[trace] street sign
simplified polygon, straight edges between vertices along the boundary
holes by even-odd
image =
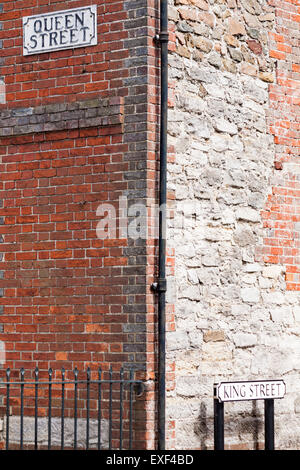
[[[97,45],[97,4],[92,6],[82,7],[68,10],[60,11],[25,17],[23,19],[23,55],[35,54],[94,45]]]
[[[286,391],[286,387],[283,380],[265,380],[261,381],[220,382],[214,386],[215,394],[215,398],[219,400],[219,402],[238,401],[247,400],[262,400],[283,398]]]

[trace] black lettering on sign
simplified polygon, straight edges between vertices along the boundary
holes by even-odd
[[[80,16],[77,12],[75,15],[75,28],[78,29],[79,25],[83,27],[84,25],[84,12],[81,12],[81,18]]]
[[[40,20],[36,20],[34,23],[34,29],[35,33],[40,33],[42,30],[42,21]]]
[[[37,37],[36,35],[32,35],[30,39],[31,43],[30,46],[33,50],[34,49],[37,47]]]
[[[58,33],[56,32],[51,32],[49,36],[49,43],[50,47],[53,45],[58,45],[57,40]]]
[[[73,28],[74,24],[74,16],[71,14],[67,14],[65,17],[65,25],[66,29],[70,29]]]
[[[86,39],[86,31],[90,28],[86,27],[83,27],[82,26],[81,31],[83,31],[83,40],[85,43]]]
[[[68,43],[67,35],[67,31],[60,31],[60,45],[63,45]]]
[[[56,16],[55,19],[55,28],[56,30],[60,30],[64,27],[63,26],[61,22],[61,18],[62,19],[64,18],[61,16]]]
[[[74,44],[78,42],[78,31],[75,29],[71,29],[70,32],[70,40],[71,44]]]
[[[40,34],[40,35],[42,42],[41,46],[44,47],[45,47],[45,37],[48,37],[48,34],[47,33],[44,33]]]
[[[53,29],[53,17],[49,17],[51,18],[44,18],[44,30],[47,32],[51,32]]]

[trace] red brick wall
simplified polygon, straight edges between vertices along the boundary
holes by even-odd
[[[300,195],[299,134],[299,115],[300,93],[299,80],[300,76],[299,31],[300,14],[298,0],[274,1],[271,2],[276,8],[276,31],[270,33],[270,56],[277,60],[277,67],[276,82],[270,86],[270,132],[274,135],[275,149],[276,154],[272,182],[273,186],[263,215],[264,225],[267,230],[264,242],[264,261],[272,263],[278,263],[286,266],[286,285],[288,290],[300,290],[300,258],[299,254],[300,212],[299,199]]]
[[[41,368],[54,367],[82,366],[85,362],[125,362],[128,358],[121,346],[128,339],[122,330],[122,323],[127,320],[121,309],[126,300],[121,287],[128,282],[122,271],[122,266],[127,266],[127,259],[123,253],[123,246],[128,245],[126,240],[99,240],[96,235],[97,218],[96,211],[102,200],[116,203],[123,180],[121,171],[116,178],[115,168],[126,169],[129,163],[122,163],[122,145],[113,143],[120,135],[103,135],[103,129],[91,129],[64,131],[40,136],[29,137],[28,142],[24,143],[24,138],[5,139],[7,154],[3,159],[2,167],[5,198],[5,225],[3,231],[5,239],[2,249],[5,254],[3,262],[5,273],[5,311],[2,318],[7,361],[17,367],[27,366],[32,369],[38,363]],[[116,125],[116,132],[121,132]]]
[[[115,370],[132,366],[140,372],[135,377],[148,380],[147,392],[141,399],[137,413],[141,423],[135,447],[154,446],[156,356],[155,345],[156,322],[155,299],[149,288],[155,273],[156,240],[131,240],[120,238],[101,240],[97,237],[97,207],[102,203],[113,203],[118,213],[119,196],[127,196],[128,203],[145,202],[148,194],[156,200],[156,165],[158,102],[158,50],[153,40],[157,27],[157,2],[101,0],[59,1],[19,1],[3,0],[0,37],[2,41],[0,73],[4,78],[6,90],[6,104],[0,105],[0,133],[1,177],[0,198],[3,202],[0,215],[4,217],[2,250],[4,254],[0,267],[3,273],[0,285],[3,289],[1,321],[3,328],[0,338],[5,344],[6,360],[4,367],[32,369],[37,366],[42,370],[63,368],[70,370],[113,366]],[[22,16],[98,4],[98,46],[27,56],[22,55]],[[149,93],[153,103],[148,103]]]

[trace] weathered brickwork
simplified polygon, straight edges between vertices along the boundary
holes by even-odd
[[[28,2],[3,0],[1,39],[1,75],[0,95],[6,89],[6,99],[0,99],[1,198],[5,201],[0,215],[4,217],[3,244],[4,257],[1,266],[5,276],[0,285],[4,295],[1,301],[1,321],[3,328],[0,339],[5,343],[6,363],[14,371],[22,367],[33,370],[36,365],[42,370],[63,368],[67,370],[105,367],[134,366],[138,372],[137,377],[147,380],[147,388],[135,411],[139,423],[134,446],[154,448],[155,394],[155,319],[154,300],[148,281],[153,282],[155,241],[135,240],[120,236],[119,226],[114,237],[103,240],[97,237],[97,225],[104,214],[97,214],[98,207],[104,203],[113,204],[118,218],[121,212],[120,199],[125,198],[128,206],[146,202],[148,194],[155,198],[155,174],[158,81],[157,47],[153,41],[158,15],[156,3],[143,0],[127,1],[71,1]],[[95,4],[98,9],[98,45],[24,57],[22,53],[22,17]],[[151,253],[153,264],[149,267],[147,257]],[[149,90],[152,96],[152,103],[148,103]]]
[[[170,308],[175,312],[174,331],[168,331],[168,355],[169,377],[168,397],[169,447],[208,449],[213,448],[213,384],[222,380],[246,380],[276,377],[285,379],[287,387],[286,399],[276,403],[276,448],[299,448],[299,428],[300,310],[297,275],[299,264],[298,226],[299,220],[298,122],[299,114],[299,2],[254,0],[171,0],[169,12],[171,39],[170,49],[169,160],[168,181],[170,194],[168,244],[174,251],[171,261],[176,264],[168,278]],[[227,448],[262,448],[263,438],[263,404],[232,403],[225,406],[225,432]],[[284,425],[291,422],[293,432]]]
[[[263,256],[265,261],[282,264],[286,269],[286,287],[290,290],[300,291],[299,222],[300,218],[299,199],[300,194],[299,177],[299,112],[300,94],[299,75],[300,71],[299,64],[299,2],[275,2],[276,22],[276,32],[270,32],[270,55],[276,59],[277,67],[277,81],[270,86],[270,130],[273,135],[276,146],[275,155],[275,166],[277,170],[274,174],[271,182],[272,186],[266,207],[263,213],[264,225],[267,229],[264,243]]]

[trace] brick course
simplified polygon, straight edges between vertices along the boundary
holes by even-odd
[[[270,131],[274,136],[276,151],[274,166],[274,175],[272,181],[272,187],[263,215],[264,225],[266,229],[266,236],[264,240],[263,257],[266,262],[285,265],[286,271],[286,288],[289,290],[300,291],[299,224],[299,197],[300,193],[299,174],[300,167],[298,162],[299,152],[299,98],[300,94],[299,79],[299,12],[298,2],[291,2],[285,1],[280,3],[274,2],[276,16],[276,32],[270,32],[270,55],[277,59],[277,72],[276,83],[270,85]]]
[[[1,70],[6,89],[6,102],[0,105],[1,196],[4,201],[1,215],[4,219],[1,269],[4,274],[0,281],[3,294],[1,301],[3,329],[0,340],[5,342],[6,360],[4,367],[32,369],[37,366],[42,370],[63,368],[67,370],[103,367],[133,366],[137,371],[137,377],[147,379],[147,391],[138,403],[136,412],[141,424],[135,442],[135,448],[153,447],[155,438],[154,428],[155,410],[153,403],[155,386],[155,322],[154,299],[148,283],[154,278],[153,265],[147,261],[148,253],[155,257],[155,240],[129,240],[120,238],[99,240],[96,235],[98,206],[102,203],[114,204],[118,216],[119,197],[126,197],[128,205],[145,202],[149,191],[155,199],[155,162],[157,114],[157,48],[153,41],[158,12],[155,1],[84,1],[43,2],[3,1],[1,40],[3,44]],[[33,56],[22,57],[22,17],[98,3],[98,46],[40,54]],[[150,89],[154,104],[147,103]]]

